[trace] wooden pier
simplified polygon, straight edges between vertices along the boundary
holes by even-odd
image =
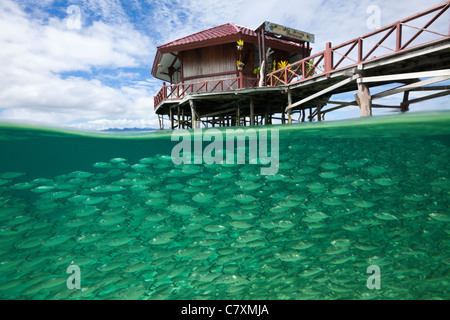
[[[170,74],[171,85],[165,84],[155,98],[154,107],[160,121],[160,129],[164,128],[163,116],[168,116],[171,129],[184,129],[200,127],[264,125],[271,124],[275,118],[283,123],[292,123],[294,116],[300,121],[323,121],[327,113],[350,106],[359,106],[363,117],[372,115],[372,108],[392,108],[403,112],[408,111],[410,105],[450,94],[450,86],[436,84],[450,79],[450,0],[439,5],[337,46],[327,43],[324,51],[310,55],[309,42],[288,43],[289,37],[283,42],[274,40],[271,33],[260,26],[255,32],[259,47],[249,46],[247,51],[253,55],[259,52],[259,58],[246,59],[247,64],[261,65],[265,72],[269,59],[269,53],[263,44],[278,51],[278,59],[289,59],[288,65],[262,75],[262,79],[248,71],[237,70],[215,74],[211,77],[184,79],[182,74],[177,81],[172,81],[177,66],[174,60]],[[376,104],[378,99],[403,92],[402,102],[398,105]],[[358,90],[354,101],[331,101],[331,95]],[[371,89],[386,84],[396,84],[396,87],[373,94]],[[252,39],[245,28],[244,34],[238,32],[237,37],[251,44]],[[429,94],[419,98],[411,99],[410,92],[421,91]],[[156,59],[152,73],[156,74],[160,60]],[[176,58],[184,54],[179,51],[171,54]],[[225,42],[235,41],[236,37],[229,37]],[[235,53],[235,57],[242,58],[242,53]],[[177,69],[182,70],[182,58]]]

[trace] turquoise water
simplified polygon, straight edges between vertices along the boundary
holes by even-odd
[[[0,299],[449,299],[450,261],[449,223],[450,219],[450,112],[414,114],[333,123],[264,127],[256,129],[279,129],[279,167],[276,175],[261,175],[262,164],[227,164],[173,164],[171,150],[178,142],[171,141],[170,133],[142,134],[93,134],[6,124],[0,126]],[[73,265],[79,266],[81,289],[69,289],[67,268]],[[376,280],[367,268],[376,265],[380,273]],[[379,289],[366,286],[368,282],[380,285]]]

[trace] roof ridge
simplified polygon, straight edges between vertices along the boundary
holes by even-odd
[[[240,26],[241,27],[243,27],[234,23],[227,23],[231,25],[232,25],[235,30],[239,33],[241,32]]]
[[[199,31],[194,33],[180,38],[169,42],[158,47],[160,47],[167,46],[173,43],[181,41],[187,38],[191,38],[196,36],[197,35],[207,32],[211,30],[226,26],[231,24],[234,28],[234,24],[232,23],[226,23],[221,25],[213,27],[203,30]]]
[[[233,22],[233,25],[237,27],[241,32],[240,28],[241,30],[241,28],[251,30],[253,31],[254,30],[246,26],[238,24],[234,24]]]

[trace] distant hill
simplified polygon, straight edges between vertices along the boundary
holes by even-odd
[[[125,128],[121,129],[117,128],[109,128],[101,131],[116,132],[139,132],[154,131],[158,131],[158,129],[150,128]]]

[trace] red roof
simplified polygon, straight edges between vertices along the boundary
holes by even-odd
[[[201,47],[201,42],[206,41],[208,42],[208,46],[211,40],[226,40],[226,38],[234,38],[238,36],[243,35],[243,40],[245,40],[246,36],[254,37],[257,41],[257,36],[256,32],[249,28],[232,23],[228,23],[222,25],[205,30],[179,39],[160,46],[157,49],[165,52],[169,52],[169,48],[171,49],[173,48],[178,50],[182,47],[196,44],[195,47]],[[278,42],[281,44],[288,45],[296,47],[302,47],[300,44],[289,41],[279,39],[266,35],[266,40]],[[170,50],[172,52],[174,51]]]

